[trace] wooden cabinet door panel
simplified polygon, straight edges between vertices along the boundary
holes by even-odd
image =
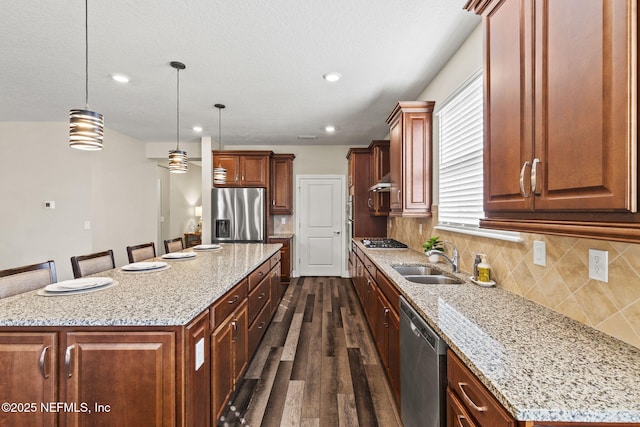
[[[403,174],[402,143],[402,122],[399,120],[390,125],[390,179],[391,183],[390,192],[390,202],[391,216],[401,214],[402,208],[402,178]]]
[[[525,193],[530,193],[530,176],[533,151],[532,100],[532,70],[531,37],[527,31],[532,25],[531,0],[501,2],[484,19],[485,55],[485,77],[484,182],[484,211],[503,210],[533,210],[533,196],[525,197],[521,194],[520,181],[521,171],[526,178],[523,182]]]
[[[241,174],[241,182],[243,186],[252,186],[265,187],[268,185],[269,163],[269,157],[264,155],[258,155],[254,156],[243,156],[240,158],[241,166],[240,164]]]
[[[175,380],[176,376],[175,359],[175,337],[173,332],[127,332],[121,333],[95,332],[71,332],[66,334],[66,352],[61,375],[65,375],[63,382],[66,393],[61,396],[63,401],[88,404],[92,412],[65,412],[66,426],[106,426],[123,425],[174,426],[176,422],[176,413]],[[95,404],[108,405],[108,412],[95,412]]]
[[[226,183],[222,186],[237,186],[241,184],[240,179],[240,158],[236,155],[230,154],[226,154],[218,153],[214,152],[213,157],[213,168],[220,166],[226,169],[227,174],[227,178]]]
[[[234,381],[233,358],[233,347],[234,331],[229,321],[225,321],[219,328],[214,331],[211,337],[211,358],[212,362],[211,381],[212,402],[211,407],[211,412],[212,420],[218,420],[233,390]]]
[[[289,215],[293,214],[293,158],[296,156],[290,155],[281,155],[275,154],[271,160],[271,189],[270,187],[271,195],[270,212],[274,214]]]
[[[248,346],[248,332],[249,328],[247,303],[236,311],[232,323],[234,352],[233,353],[234,359],[233,370],[234,374],[233,381],[234,388],[241,378],[247,367],[249,359]]]
[[[30,427],[35,426],[56,426],[56,412],[41,411],[40,403],[57,402],[57,333],[21,333],[13,332],[0,334],[0,400],[4,403],[14,403],[22,405],[28,403],[35,404],[37,407],[20,408],[16,407],[15,412],[5,411],[0,412],[0,426]]]
[[[430,118],[423,113],[404,113],[404,136],[405,141],[404,152],[404,173],[403,180],[404,202],[404,210],[410,213],[416,212],[421,213],[427,208],[431,207],[431,145],[429,141],[431,137],[431,125]]]
[[[391,385],[395,393],[396,399],[396,403],[400,404],[400,329],[399,316],[397,312],[391,310],[389,317],[388,340],[388,373]]]
[[[536,46],[542,46],[536,50],[536,156],[542,160],[538,178],[541,193],[535,200],[535,210],[618,210],[635,211],[636,180],[635,175],[636,158],[632,150],[635,129],[632,125],[634,89],[634,64],[631,57],[632,24],[629,20],[631,1],[565,0],[560,2],[536,2]]]

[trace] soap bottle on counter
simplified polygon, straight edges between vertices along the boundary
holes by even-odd
[[[488,283],[491,279],[491,267],[489,263],[487,262],[486,255],[483,255],[481,261],[478,265],[478,271],[477,280],[480,282]]]
[[[477,253],[475,256],[473,271],[473,278],[476,280],[478,280],[478,265],[481,263],[483,254]]]

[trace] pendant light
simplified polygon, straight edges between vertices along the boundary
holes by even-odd
[[[227,173],[225,168],[221,164],[219,160],[218,166],[213,169],[213,181],[214,185],[216,184],[220,185],[226,183],[226,177]],[[219,111],[219,136],[218,140],[219,144],[219,151],[222,151],[221,136],[221,112],[226,106],[223,104],[216,104],[214,105]]]
[[[92,151],[102,150],[103,146],[103,134],[104,122],[102,114],[89,110],[88,99],[88,0],[85,0],[85,109],[74,109],[70,110],[70,120],[69,124],[70,128],[70,135],[69,144],[71,148]]]
[[[170,64],[177,72],[177,110],[176,108],[177,116],[177,143],[176,150],[169,150],[169,171],[172,173],[187,173],[187,152],[179,149],[179,130],[180,126],[179,115],[179,74],[180,70],[184,70],[186,68],[185,64],[173,60]]]

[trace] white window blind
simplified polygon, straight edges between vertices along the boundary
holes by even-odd
[[[439,225],[478,229],[479,219],[484,216],[483,207],[483,98],[482,73],[474,76],[456,93],[445,103],[438,113],[439,121],[440,162],[439,171],[439,198],[438,211]]]

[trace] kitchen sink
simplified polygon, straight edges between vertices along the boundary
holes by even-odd
[[[425,265],[397,265],[392,267],[403,276],[414,275],[418,276],[433,275],[441,275],[442,273],[441,271],[432,267]]]
[[[411,282],[423,284],[460,284],[464,283],[460,279],[443,275],[405,275],[405,279]]]

